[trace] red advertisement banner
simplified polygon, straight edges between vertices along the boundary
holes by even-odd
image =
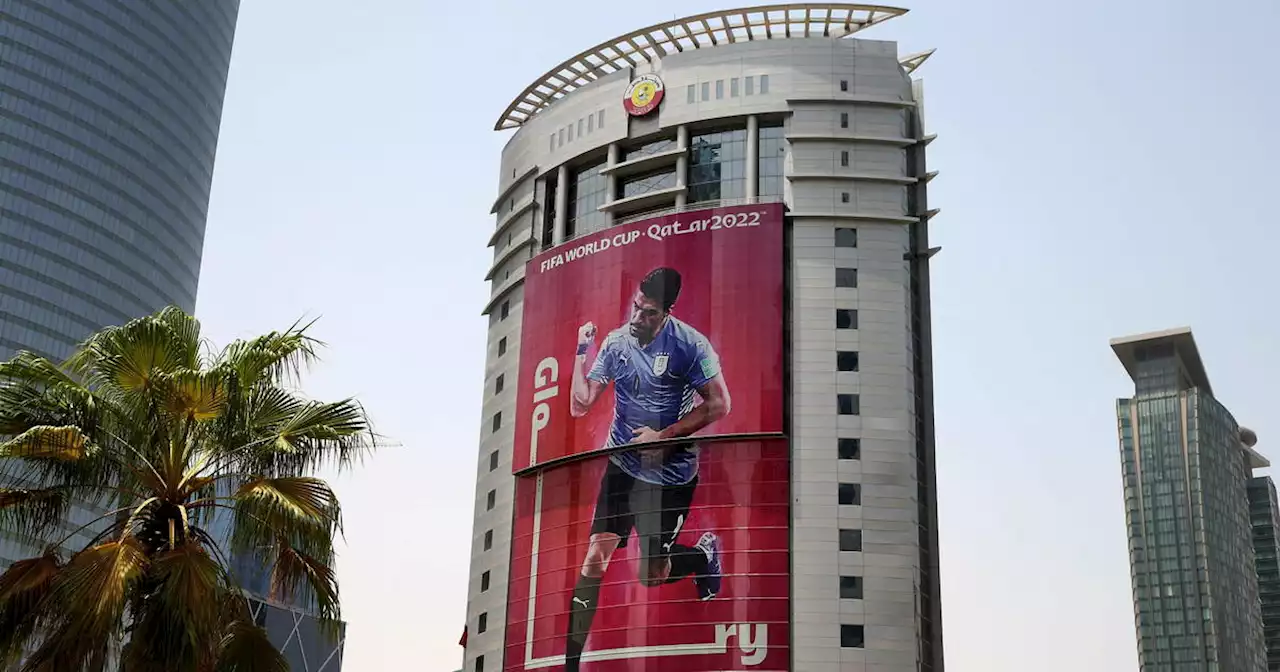
[[[780,203],[687,212],[610,228],[557,247],[534,258],[527,264],[513,461],[515,471],[573,455],[630,444],[676,441],[687,436],[780,434],[783,429],[783,227]]]
[[[695,672],[753,670],[772,672],[789,669],[789,458],[786,440],[704,442],[688,482],[649,483],[631,476],[616,459],[601,455],[556,466],[517,478],[505,661],[505,670]]]

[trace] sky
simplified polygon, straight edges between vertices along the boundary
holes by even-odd
[[[946,662],[949,672],[1129,672],[1137,668],[1114,403],[1133,388],[1107,345],[1110,337],[1185,325],[1193,328],[1217,396],[1260,436],[1259,450],[1280,460],[1280,426],[1274,382],[1280,375],[1274,251],[1280,239],[1268,209],[1280,170],[1280,95],[1272,46],[1280,5],[1269,0],[1215,2],[1080,0],[1070,3],[916,0],[907,15],[864,32],[863,37],[898,41],[902,53],[939,49],[917,73],[926,83],[926,127],[939,138],[929,147],[934,243],[944,249],[932,262],[938,482]],[[305,386],[317,399],[360,398],[388,443],[368,463],[334,481],[345,508],[346,532],[339,568],[348,633],[345,669],[451,671],[460,666],[487,324],[482,318],[500,151],[509,135],[490,130],[507,103],[548,67],[598,42],[645,25],[727,6],[706,0],[655,0],[631,6],[571,1],[274,0],[242,3],[223,116],[196,313],[217,343],[319,317],[314,333],[330,345]]]

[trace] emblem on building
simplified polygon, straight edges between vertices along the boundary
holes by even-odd
[[[626,90],[623,103],[626,110],[631,116],[645,116],[657,108],[663,98],[664,92],[664,84],[658,76],[651,74],[646,74],[637,78],[630,83]]]

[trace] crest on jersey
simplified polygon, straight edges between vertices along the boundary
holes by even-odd
[[[669,354],[660,354],[655,357],[653,364],[653,374],[659,376],[664,374],[668,370]]]

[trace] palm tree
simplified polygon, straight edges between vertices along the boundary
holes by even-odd
[[[249,557],[270,570],[272,595],[313,605],[332,633],[340,622],[339,591],[332,564],[334,539],[341,530],[340,503],[327,483],[310,475],[321,465],[349,466],[374,448],[374,437],[362,407],[351,399],[330,403],[308,400],[293,389],[302,368],[314,359],[319,343],[307,334],[307,325],[235,342],[215,353],[201,337],[199,322],[179,309],[171,308],[92,335],[61,366],[26,351],[0,364],[0,437],[0,521],[0,530],[50,542],[40,556],[16,562],[0,576],[0,670],[21,661],[22,672],[96,671],[118,663],[123,672],[271,672],[288,670],[287,664],[254,622],[228,559]],[[74,504],[103,514],[69,534],[68,516]],[[93,536],[86,547],[65,551],[69,539]],[[213,529],[215,518],[230,531],[224,535]]]

